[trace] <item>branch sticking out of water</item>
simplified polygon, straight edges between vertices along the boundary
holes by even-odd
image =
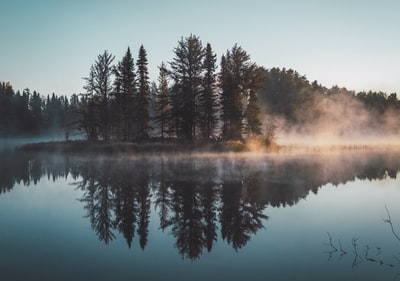
[[[329,253],[329,261],[332,257],[333,253],[337,252],[338,250],[334,245],[332,241],[332,237],[328,231],[327,234],[329,237],[329,243],[324,243],[324,245],[331,247],[332,250],[331,251],[327,251],[324,253]]]
[[[328,231],[327,234],[329,237],[329,243],[323,243],[326,245],[332,247],[335,251],[339,251],[338,250],[334,245],[332,242],[332,237]]]
[[[385,204],[385,208],[388,216],[388,219],[383,219],[383,221],[390,224],[393,235],[395,236],[398,241],[400,241],[400,237],[399,236],[394,229],[393,224],[392,222],[390,213],[386,205]]]

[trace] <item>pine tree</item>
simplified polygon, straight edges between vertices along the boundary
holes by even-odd
[[[42,105],[42,100],[39,94],[35,91],[34,90],[32,94],[29,98],[29,107],[31,119],[30,117],[29,122],[30,126],[30,131],[35,134],[39,133],[40,130],[43,126]]]
[[[115,57],[106,50],[105,50],[103,54],[98,55],[97,60],[94,65],[94,90],[99,100],[99,115],[100,133],[102,137],[103,141],[109,142],[110,138],[110,128],[111,126],[109,101],[112,90],[112,78],[111,80],[113,65],[112,67],[112,63]]]
[[[31,124],[30,121],[31,117],[29,109],[30,90],[27,88],[23,90],[22,94],[18,91],[16,95],[15,104],[15,112],[17,115],[17,130],[19,133],[26,134],[26,132],[30,132],[31,128]]]
[[[114,84],[114,109],[116,138],[120,140],[127,141],[132,139],[132,128],[134,113],[136,109],[135,106],[135,96],[137,92],[136,85],[134,63],[129,46],[125,55],[114,70],[115,77]]]
[[[259,119],[260,109],[258,103],[257,95],[255,91],[251,90],[249,96],[249,101],[247,107],[247,137],[250,138],[259,136],[262,133],[261,130],[262,123]]]
[[[110,108],[110,97],[112,93],[112,76],[114,67],[113,67],[112,63],[115,57],[106,50],[102,54],[98,55],[97,59],[90,69],[89,76],[85,78],[86,84],[84,88],[86,91],[85,97],[86,103],[81,110],[82,118],[79,127],[84,129],[87,133],[88,139],[93,141],[98,140],[100,136],[103,141],[109,142],[110,138],[111,127]]]
[[[210,44],[208,43],[205,50],[205,56],[203,66],[205,71],[203,81],[203,90],[200,96],[201,120],[200,120],[203,138],[209,140],[213,134],[217,123],[217,115],[216,115],[218,100],[217,100],[216,77],[215,70],[216,72],[216,56],[213,52]]]
[[[168,94],[168,72],[165,65],[163,61],[159,67],[159,72],[157,92],[156,109],[156,114],[155,119],[157,124],[159,124],[161,141],[163,142],[167,127],[169,109]]]
[[[176,125],[181,126],[182,136],[186,141],[191,142],[196,138],[196,128],[199,123],[199,95],[202,90],[203,59],[205,54],[204,49],[200,40],[197,36],[192,35],[178,42],[178,46],[174,49],[175,57],[170,64],[171,68],[171,76],[174,83],[172,96],[172,112],[176,121]],[[177,135],[179,138],[179,128],[177,127]]]
[[[137,99],[136,119],[138,127],[137,138],[138,140],[143,141],[149,137],[148,133],[149,125],[149,116],[150,94],[150,84],[149,80],[147,54],[145,48],[141,45],[139,52],[137,63],[137,82],[138,86]]]
[[[0,136],[7,138],[14,126],[15,118],[14,114],[13,101],[15,97],[14,91],[11,84],[9,82],[5,83],[4,82],[0,84]]]
[[[227,51],[226,55],[221,58],[221,67],[220,78],[222,91],[223,135],[226,140],[243,140],[244,118],[246,114],[244,110],[246,104],[244,103],[249,97],[250,91],[256,91],[259,86],[259,83],[255,83],[259,71],[257,66],[253,63],[250,62],[250,56],[240,47],[236,43],[232,49]]]
[[[87,91],[83,98],[83,103],[80,107],[81,120],[78,123],[78,128],[85,131],[87,136],[88,140],[93,141],[97,141],[99,136],[98,135],[99,128],[98,107],[98,99],[95,95],[95,69],[94,65],[92,65],[89,72],[89,76],[83,79],[87,82],[83,88]]]

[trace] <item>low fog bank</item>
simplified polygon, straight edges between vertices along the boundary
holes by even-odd
[[[152,186],[155,191],[159,189],[169,189],[174,186],[181,191],[192,189],[197,192],[209,191],[213,190],[219,193],[225,190],[229,195],[233,191],[237,195],[244,196],[252,202],[257,202],[273,206],[292,205],[305,198],[312,192],[317,193],[322,186],[329,183],[337,185],[358,179],[365,180],[392,178],[398,177],[400,169],[400,152],[390,154],[377,152],[369,153],[323,154],[317,156],[303,155],[255,155],[251,157],[247,154],[227,154],[222,157],[203,157],[199,158],[174,156],[115,158],[98,155],[94,157],[90,157],[48,154],[15,153],[1,154],[0,169],[0,193],[11,191],[15,183],[35,184],[44,176],[54,181],[59,177],[65,178],[69,175],[78,182],[80,177],[93,177],[92,180],[82,182],[103,183],[114,185],[116,190],[122,187]]]
[[[331,88],[326,88],[315,81],[311,84],[305,77],[292,70],[274,68],[265,72],[265,82],[263,88],[259,93],[264,123],[267,131],[273,128],[275,141],[280,145],[331,146],[400,146],[400,103],[395,93],[388,94],[381,92],[359,92],[359,93],[335,86]]]
[[[45,135],[37,137],[20,137],[0,138],[0,149],[4,150],[13,149],[24,145],[31,144],[47,143],[52,142],[61,142],[66,141],[66,139],[64,135],[60,134],[48,134],[50,135]],[[74,141],[83,140],[83,137],[79,135],[68,136],[68,141]]]

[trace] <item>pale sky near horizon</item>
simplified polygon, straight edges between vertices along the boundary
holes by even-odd
[[[83,92],[83,78],[87,76],[91,65],[99,54],[107,50],[116,56],[115,62],[121,59],[129,45],[136,60],[139,47],[143,43],[148,55],[150,76],[152,81],[157,80],[159,63],[172,61],[173,50],[179,40],[192,34],[199,36],[204,45],[209,42],[219,58],[236,43],[249,53],[254,62],[267,68],[277,67],[293,68],[312,81],[316,80],[323,85],[329,87],[336,85],[357,91],[370,90],[400,93],[400,1],[396,0],[280,0],[144,0],[2,0],[0,4],[0,81],[10,81],[16,91],[27,87],[44,95],[50,94],[65,95]]]

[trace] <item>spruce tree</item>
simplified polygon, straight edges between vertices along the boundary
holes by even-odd
[[[221,62],[220,80],[222,91],[223,135],[226,140],[243,140],[244,127],[246,112],[244,111],[247,100],[251,91],[256,91],[260,85],[257,81],[259,71],[257,66],[250,61],[250,57],[242,48],[235,44],[232,49],[227,51],[226,55],[222,57]]]
[[[257,95],[255,91],[251,90],[249,96],[249,101],[247,107],[246,115],[247,119],[247,138],[252,138],[261,135],[261,126],[262,124],[259,118],[260,110],[258,103]]]
[[[148,133],[149,125],[149,116],[150,94],[150,84],[149,80],[147,54],[145,48],[141,45],[139,52],[137,63],[137,83],[138,87],[137,98],[136,120],[138,125],[137,139],[141,141],[145,140],[149,137]]]
[[[15,123],[14,106],[13,101],[15,97],[14,91],[11,84],[9,82],[5,83],[4,82],[0,84],[0,137],[5,137],[6,139],[15,127]]]
[[[157,92],[156,107],[156,114],[155,119],[157,124],[159,124],[161,141],[163,142],[167,127],[169,109],[168,94],[168,71],[163,61],[159,67],[159,72]]]
[[[126,53],[114,71],[115,75],[114,86],[114,105],[115,127],[117,138],[124,141],[132,140],[132,121],[134,117],[135,107],[135,96],[137,92],[136,87],[134,63],[129,46]]]
[[[97,141],[98,139],[99,124],[98,111],[98,98],[95,97],[95,70],[94,65],[92,65],[89,72],[89,77],[83,78],[86,82],[83,88],[86,90],[86,94],[84,94],[82,107],[81,105],[80,109],[81,119],[78,123],[78,128],[85,131],[89,141]]]
[[[177,123],[181,121],[182,124],[175,124],[181,126],[182,136],[185,141],[192,142],[196,136],[196,128],[199,123],[199,95],[202,90],[203,59],[205,54],[204,49],[198,36],[191,35],[183,40],[183,38],[178,42],[178,46],[174,49],[175,57],[170,64],[171,68],[171,76],[174,83],[172,88],[173,92],[173,97],[172,112],[175,116]],[[178,137],[179,137],[179,131],[177,131]]]
[[[98,101],[100,132],[102,139],[107,142],[110,140],[110,127],[111,123],[110,116],[110,109],[109,105],[110,95],[112,91],[112,70],[113,68],[112,63],[115,57],[106,50],[102,54],[98,55],[97,59],[94,65],[94,90],[96,97]]]
[[[210,44],[208,43],[205,50],[205,56],[203,66],[205,71],[203,81],[203,89],[200,96],[200,105],[201,111],[200,120],[203,138],[209,140],[213,134],[217,123],[217,115],[216,115],[218,100],[217,100],[216,77],[216,56],[213,52]]]
[[[42,105],[43,105],[42,100],[39,94],[35,91],[34,90],[31,96],[30,94],[29,101],[29,108],[30,112],[29,125],[31,133],[35,134],[39,133],[41,129],[43,126]]]

